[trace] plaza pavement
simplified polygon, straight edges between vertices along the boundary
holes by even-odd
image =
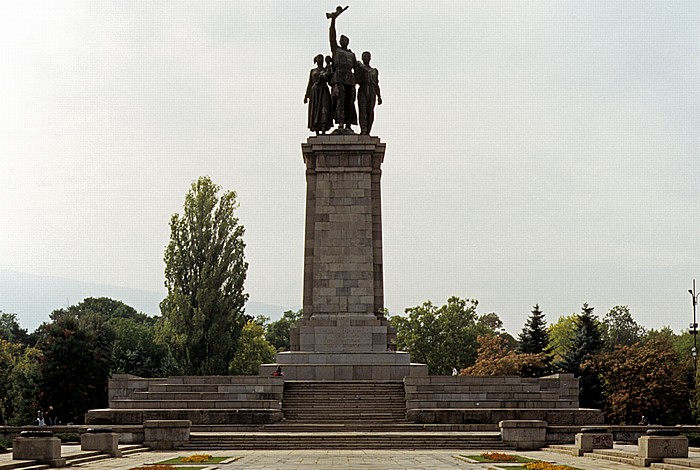
[[[222,470],[245,469],[251,470],[266,469],[304,470],[313,469],[437,469],[468,469],[481,470],[494,469],[493,464],[485,464],[471,463],[457,458],[464,455],[477,455],[484,450],[394,450],[280,450],[276,451],[230,450],[230,451],[206,451],[213,456],[229,456],[235,458],[232,462],[216,465]],[[152,451],[125,456],[124,458],[113,458],[72,466],[87,470],[125,470],[179,456],[190,455],[197,452]],[[530,452],[517,452],[517,454],[535,459],[564,464],[584,470],[624,470],[641,468],[621,463],[586,457],[575,457],[547,451],[534,451]],[[63,446],[62,452],[63,456],[80,453],[80,446]],[[0,468],[11,461],[11,454],[1,454],[0,459]],[[633,450],[637,446],[623,446],[628,450]]]

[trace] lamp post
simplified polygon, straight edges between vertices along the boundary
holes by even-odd
[[[697,343],[698,325],[696,317],[696,310],[700,293],[696,293],[695,283],[695,279],[693,279],[693,289],[688,291],[691,295],[692,299],[693,311],[693,322],[690,326],[690,332],[693,336],[694,341],[694,345],[691,351],[694,363],[694,379],[697,375],[697,358],[698,356]]]

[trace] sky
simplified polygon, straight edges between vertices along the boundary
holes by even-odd
[[[636,321],[648,328],[686,328],[693,318],[689,290],[700,273],[700,6],[697,1],[475,1],[389,2],[353,0],[336,25],[357,55],[368,49],[379,73],[383,102],[377,109],[373,131],[387,146],[382,178],[385,305],[393,315],[429,300],[441,306],[452,296],[479,299],[478,313],[497,312],[510,333],[518,333],[536,302],[550,322],[579,311],[585,301],[602,317],[614,305],[628,305]],[[0,9],[0,270],[165,293],[163,253],[168,240],[170,215],[180,212],[190,184],[203,174],[238,195],[249,266],[246,287],[252,301],[299,309],[302,295],[305,177],[300,145],[309,135],[303,98],[314,55],[329,53],[326,13],[337,5],[327,1],[167,1],[2,1]],[[35,325],[42,321],[17,311],[21,323]]]

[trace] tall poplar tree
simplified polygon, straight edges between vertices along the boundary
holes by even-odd
[[[235,191],[226,191],[219,197],[220,187],[205,175],[194,182],[186,196],[182,216],[174,213],[170,222],[171,234],[170,241],[165,251],[165,285],[169,294],[160,304],[163,320],[159,334],[168,346],[178,372],[191,375],[225,375],[234,355],[239,336],[246,320],[244,308],[248,295],[243,292],[248,265],[244,258],[243,228],[234,213],[238,206]]]

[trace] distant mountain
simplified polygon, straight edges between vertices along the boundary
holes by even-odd
[[[0,269],[0,311],[7,313],[15,313],[22,327],[34,331],[41,323],[49,321],[49,314],[54,310],[79,303],[86,297],[107,297],[121,301],[148,315],[160,314],[159,304],[166,295],[163,293],[77,281],[65,278],[42,276]],[[284,311],[298,308],[289,308],[257,302],[247,302],[246,313],[253,316],[264,315],[274,320],[279,319]]]

